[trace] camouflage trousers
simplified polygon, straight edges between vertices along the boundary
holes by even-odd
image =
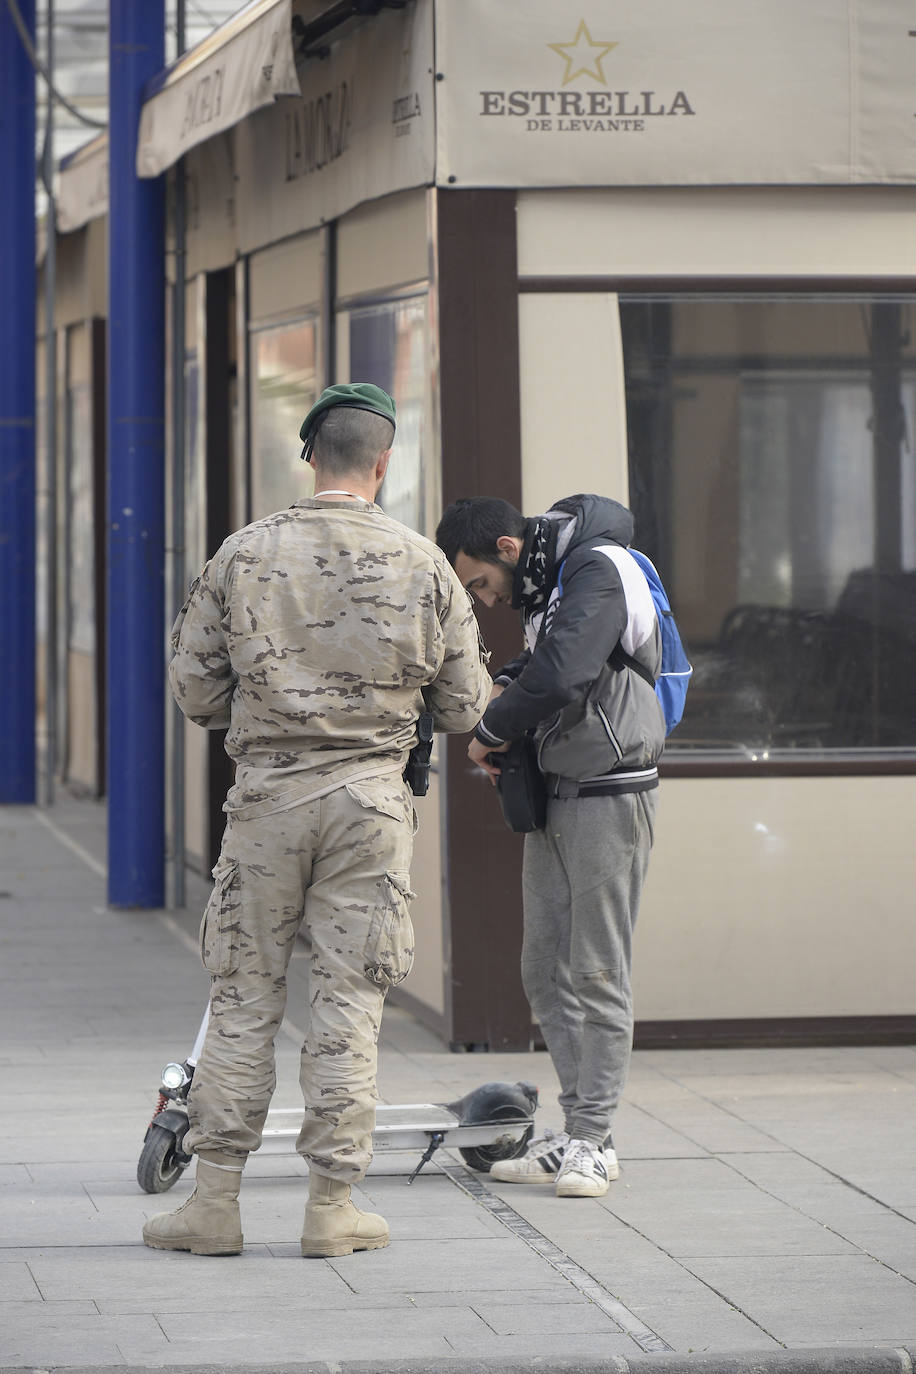
[[[370,1160],[376,1101],[377,1042],[386,991],[408,974],[413,958],[413,931],[409,913],[409,874],[415,819],[410,791],[397,773],[345,785],[322,797],[282,810],[277,799],[236,807],[227,804],[228,823],[214,877],[214,888],[201,924],[201,956],[212,977],[209,1026],[189,1097],[190,1127],[185,1148],[218,1150],[244,1155],[258,1148],[276,1079],[274,1041],[286,1009],[288,963],[301,927],[309,939],[309,1022],[299,1064],[305,1116],[296,1147],[315,1171],[346,1181],[362,1179]]]

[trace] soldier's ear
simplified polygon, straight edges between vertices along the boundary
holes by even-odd
[[[391,457],[392,449],[389,448],[380,455],[375,468],[375,477],[380,486],[386,474],[389,463]]]

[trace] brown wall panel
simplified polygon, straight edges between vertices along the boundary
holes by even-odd
[[[206,550],[209,558],[230,533],[229,522],[230,512],[232,424],[230,386],[233,355],[231,336],[235,321],[234,272],[229,268],[206,274],[204,362],[206,461]],[[225,815],[222,809],[226,794],[233,781],[233,768],[224,746],[226,731],[208,731],[208,849],[205,865],[210,869],[217,863],[225,825]]]
[[[107,319],[95,317],[91,324],[92,413],[94,468],[94,523],[96,638],[95,670],[96,676],[96,735],[98,743],[97,795],[104,795],[107,790],[107,767],[106,760],[107,738],[107,618],[106,610],[107,574]]]
[[[518,312],[515,191],[498,190],[438,191],[437,217],[443,505],[462,497],[490,495],[521,505]],[[530,1015],[520,980],[522,839],[505,830],[495,795],[466,757],[467,736],[447,739],[447,858],[450,955],[446,1010],[447,1035],[453,1045],[526,1050],[530,1043]],[[520,623],[505,612],[480,610],[480,623],[494,668],[519,652]]]

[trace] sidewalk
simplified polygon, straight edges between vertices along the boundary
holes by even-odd
[[[916,1342],[916,1047],[638,1052],[615,1131],[623,1172],[604,1200],[558,1200],[552,1190],[496,1184],[444,1152],[407,1188],[416,1156],[378,1159],[357,1198],[389,1219],[393,1243],[383,1251],[324,1261],[298,1258],[307,1171],[295,1156],[254,1157],[241,1193],[246,1249],[238,1258],[213,1259],[148,1250],[139,1237],[145,1217],[183,1202],[192,1187],[190,1173],[160,1198],[141,1192],[134,1174],[163,1063],[189,1053],[207,997],[207,980],[195,952],[202,882],[189,883],[189,909],[179,913],[117,912],[105,906],[105,813],[100,804],[64,799],[48,812],[18,806],[0,809],[0,1088],[0,1369],[239,1369],[373,1371],[671,1371],[912,1371]],[[385,1102],[448,1101],[487,1080],[531,1079],[541,1088],[540,1125],[558,1126],[555,1079],[546,1055],[453,1055],[403,1011],[390,1006],[383,1022],[379,1088]],[[286,1030],[278,1039],[278,1107],[296,1107],[304,961],[293,957]]]

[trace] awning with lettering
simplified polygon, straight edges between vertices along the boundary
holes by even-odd
[[[108,207],[108,133],[104,131],[61,161],[56,200],[57,228],[62,233],[75,231],[89,222],[106,214]]]
[[[148,84],[141,114],[137,152],[137,175],[143,179],[158,176],[191,148],[234,125],[279,96],[300,94],[292,37],[292,0],[251,0],[241,10]]]
[[[916,183],[916,97],[913,79],[916,37],[912,0],[832,0],[819,4],[779,0],[758,4],[728,0],[626,0],[574,7],[550,0],[436,0],[437,183],[444,186],[781,185]]]
[[[236,210],[239,248],[243,253],[328,221],[369,200],[432,183],[435,177],[435,145],[433,0],[413,0],[402,8],[383,7],[371,23],[358,25],[332,44],[326,57],[317,60],[303,56],[300,65],[302,95],[258,112],[233,130]]]

